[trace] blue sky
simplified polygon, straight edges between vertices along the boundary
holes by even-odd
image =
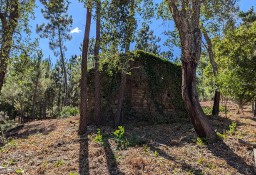
[[[76,54],[80,56],[81,52],[79,48],[81,43],[82,43],[85,25],[86,11],[86,10],[83,6],[83,4],[78,2],[78,0],[69,0],[71,1],[69,10],[69,14],[72,15],[73,19],[73,25],[72,27],[73,33],[71,33],[72,37],[72,41],[67,41],[65,44],[67,48],[67,53],[66,51],[65,55],[67,59]],[[169,30],[174,28],[174,26],[173,22],[163,22],[163,21],[159,19],[160,20],[153,19],[152,23],[150,24],[150,28],[155,31],[153,32],[163,40],[160,42],[164,42],[165,38],[163,32],[169,29]],[[35,20],[32,20],[30,24],[31,24],[32,35],[34,38],[39,36],[35,33],[36,28],[36,24],[40,24],[44,22],[44,19],[41,13],[41,9],[42,7],[39,2],[38,0],[37,1],[37,8],[35,11]],[[43,51],[44,57],[47,57],[51,56],[53,63],[57,60],[56,59],[52,52],[49,48],[48,39],[40,39],[40,47]],[[247,11],[252,6],[256,7],[256,1],[252,0],[240,0],[239,5],[240,9],[243,11]],[[95,21],[92,21],[91,32],[91,37],[95,36]],[[174,49],[174,56],[179,56],[180,52],[178,48]],[[163,0],[154,0],[157,3],[159,3]],[[162,47],[161,48],[162,50],[166,50],[168,48]]]

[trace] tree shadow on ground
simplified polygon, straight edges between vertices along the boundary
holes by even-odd
[[[246,119],[252,120],[252,121],[256,122],[256,117],[251,117],[245,116],[241,116],[241,118]]]
[[[210,150],[212,154],[222,159],[226,160],[227,164],[229,165],[238,171],[239,173],[249,175],[253,175],[254,168],[252,165],[248,165],[244,160],[231,150],[229,146],[224,143],[224,142],[220,140],[221,141],[215,142],[217,143],[207,145],[208,149]]]
[[[27,138],[32,135],[39,134],[48,135],[48,134],[56,129],[56,126],[54,124],[50,124],[52,125],[46,127],[41,125],[42,124],[32,124],[34,125],[29,125],[15,129],[10,132],[6,133],[6,137],[19,138]]]
[[[162,150],[158,148],[151,144],[149,144],[150,149],[154,152],[157,152],[159,155],[160,156],[168,160],[173,161],[177,164],[181,165],[182,170],[184,170],[194,174],[195,175],[200,175],[204,174],[202,170],[198,168],[192,166],[184,162],[185,161],[178,160],[166,153]]]
[[[89,169],[89,158],[88,154],[89,156],[88,143],[88,136],[87,134],[84,136],[80,136],[80,142],[79,159],[79,174],[82,175],[88,175],[90,174]]]
[[[120,169],[118,167],[114,153],[109,143],[108,139],[107,138],[104,142],[103,147],[104,145],[104,150],[106,155],[108,170],[110,175],[124,175],[124,173],[120,171]]]

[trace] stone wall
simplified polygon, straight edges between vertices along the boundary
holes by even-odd
[[[130,62],[130,73],[128,76],[126,85],[125,98],[122,113],[124,119],[137,119],[141,120],[169,122],[175,118],[180,117],[180,113],[184,114],[183,103],[181,97],[181,67],[148,53],[141,51],[136,51],[133,56],[133,61]],[[105,119],[113,119],[117,109],[119,85],[121,76],[119,72],[115,72],[111,75],[108,75],[105,70],[101,73],[102,93],[102,117]],[[93,91],[93,75],[92,70],[89,80],[90,85],[89,96],[89,105],[90,116],[93,115],[94,96]]]

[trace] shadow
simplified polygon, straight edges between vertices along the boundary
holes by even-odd
[[[56,129],[56,126],[54,124],[50,124],[52,125],[46,127],[41,125],[42,124],[35,124],[33,125],[26,125],[10,131],[6,133],[6,137],[8,138],[12,137],[13,138],[27,138],[32,135],[39,134],[48,135],[48,134]]]
[[[87,134],[84,136],[80,136],[80,142],[79,159],[79,174],[82,175],[88,175],[90,174],[89,169],[89,159],[88,154],[89,156],[88,143],[88,136]]]
[[[221,140],[217,142],[216,143],[207,145],[208,149],[210,150],[212,154],[222,159],[226,160],[227,164],[236,169],[239,173],[249,175],[253,175],[254,168],[252,165],[248,165],[245,161],[231,150],[228,145],[227,145]]]
[[[124,173],[119,170],[116,160],[115,156],[112,150],[108,140],[105,140],[104,143],[104,150],[106,154],[107,166],[108,166],[109,174],[112,175],[124,175]]]
[[[245,118],[245,116],[241,116],[241,118],[246,119],[252,120],[252,121],[256,122],[256,117],[250,117],[246,116]]]
[[[194,175],[202,175],[204,174],[202,170],[192,166],[188,164],[181,160],[178,160],[166,153],[162,150],[158,148],[156,148],[153,144],[149,144],[150,149],[154,152],[157,152],[159,156],[163,157],[163,158],[168,160],[173,161],[177,164],[181,165],[182,170],[188,171],[189,172],[193,174]]]

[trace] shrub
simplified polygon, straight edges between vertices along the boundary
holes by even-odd
[[[100,143],[102,144],[103,142],[103,137],[100,130],[101,129],[97,129],[97,134],[94,139],[95,142]]]
[[[63,107],[63,108],[60,115],[61,115],[61,117],[65,118],[66,117],[75,116],[79,114],[79,109],[76,107],[67,106]]]
[[[117,148],[118,150],[122,150],[127,149],[127,148],[129,144],[128,140],[124,136],[125,131],[123,126],[118,126],[118,129],[115,131],[114,131],[113,135],[114,133],[115,138],[114,138],[117,144]]]

